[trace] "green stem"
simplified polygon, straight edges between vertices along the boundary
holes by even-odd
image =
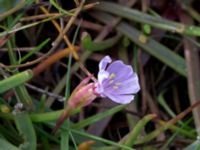
[[[114,107],[106,111],[90,117],[81,121],[78,122],[72,125],[71,128],[78,129],[84,128],[85,127],[98,121],[99,121],[104,118],[112,115],[120,111],[126,107],[126,105],[121,105]]]
[[[39,113],[33,113],[29,114],[30,116],[31,121],[34,122],[39,123],[43,122],[54,121],[58,119],[62,113],[63,113],[64,109],[60,110],[51,112]],[[0,118],[8,119],[9,120],[13,120],[15,116],[11,113],[0,113]],[[72,115],[77,113],[81,110],[77,109],[73,111],[72,110]]]
[[[85,137],[93,139],[99,141],[103,142],[103,143],[115,146],[118,148],[121,148],[125,150],[135,150],[133,148],[126,146],[122,144],[117,143],[109,140],[107,140],[103,138],[92,135],[87,133],[78,131],[73,129],[69,129],[69,132],[70,130],[73,134],[74,133],[78,135],[85,136]]]
[[[19,98],[19,101],[22,102],[25,106],[27,110],[32,110],[34,108],[31,97],[30,96],[27,90],[23,84],[21,85],[20,85],[16,87],[15,88],[17,94]],[[12,65],[16,65],[17,61],[15,54],[12,49],[12,45],[11,40],[8,40],[7,42],[8,50],[9,58]],[[14,71],[17,73],[18,73],[18,70]],[[30,70],[29,73],[30,75]]]
[[[136,143],[137,138],[141,132],[141,131],[145,126],[148,122],[155,118],[157,116],[154,114],[150,114],[146,116],[139,121],[131,132],[129,133],[127,138],[126,139],[125,144],[126,146],[130,146],[134,145],[135,141]]]

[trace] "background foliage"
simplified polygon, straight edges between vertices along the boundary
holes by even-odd
[[[69,1],[59,0],[42,1],[36,0],[0,0],[0,99],[0,150],[16,150],[20,149],[29,150],[41,149],[46,150],[52,149],[71,150],[75,149],[82,150],[108,150],[121,149],[125,150],[138,149],[173,149],[196,150],[200,149],[199,137],[200,133],[200,84],[199,49],[200,23],[199,1],[194,0],[188,1],[173,0],[169,1],[165,0],[140,0],[96,1],[83,1],[73,0]],[[127,105],[118,105],[105,98],[99,98],[90,105],[81,109],[74,110],[72,114],[55,134],[51,132],[58,118],[66,107],[66,102],[72,91],[90,72],[96,76],[99,62],[106,55],[110,55],[114,60],[119,59],[132,66],[139,75],[141,90],[133,102]]]

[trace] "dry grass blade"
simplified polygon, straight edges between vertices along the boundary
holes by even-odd
[[[191,104],[195,103],[199,98],[200,100],[200,66],[199,61],[200,63],[199,55],[199,51],[198,51],[196,46],[192,43],[188,39],[184,38],[184,50],[186,61],[187,66],[188,82],[189,94],[190,98],[190,102]],[[194,109],[193,111],[194,119],[196,127],[197,132],[200,136],[200,110],[198,109]],[[184,13],[180,13],[180,18],[183,23],[188,24],[193,24],[193,20],[186,14]],[[195,40],[195,38],[192,39]]]

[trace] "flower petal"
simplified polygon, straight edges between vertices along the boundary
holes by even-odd
[[[140,89],[139,82],[138,84],[138,79],[136,78],[132,78],[120,83],[120,82],[115,83],[115,84],[109,85],[102,87],[105,89],[103,90],[111,93],[124,94],[132,94],[137,93]]]
[[[111,74],[114,74],[115,75],[115,79],[114,77],[113,80],[118,81],[122,81],[127,79],[131,77],[130,76],[133,74],[133,70],[131,66],[130,65],[126,65],[121,61],[117,60],[119,61],[114,61],[114,62],[110,64],[106,70],[107,71]]]
[[[109,72],[102,70],[101,69],[98,73],[98,81],[101,85],[102,84],[103,80],[109,77],[110,73],[109,75]]]
[[[105,97],[104,92],[104,87],[102,86],[103,85],[97,82],[95,87],[94,92],[102,97]]]
[[[126,80],[127,81],[122,81],[121,83],[116,90],[117,93],[120,94],[130,94],[137,93],[140,89],[140,87],[137,75],[136,73],[133,74],[136,75],[131,78]]]
[[[111,93],[109,93],[105,92],[104,94],[113,101],[117,103],[123,104],[127,104],[131,102],[133,99],[134,101],[134,95],[118,95]]]
[[[111,56],[106,55],[108,56],[106,56],[100,61],[99,66],[99,70],[105,70],[109,62],[110,64],[112,60],[110,57]]]

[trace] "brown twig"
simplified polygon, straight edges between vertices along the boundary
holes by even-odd
[[[68,48],[64,48],[66,49],[57,52],[51,56],[46,59],[46,60],[42,62],[32,70],[34,75],[35,76],[39,74],[46,69],[51,65],[56,62],[62,58],[66,57],[70,52],[70,49]],[[76,52],[79,48],[78,47],[74,47],[74,49]]]
[[[73,48],[73,47],[67,36],[68,35],[63,34],[63,38],[66,44],[67,44],[71,51],[73,55],[76,60],[79,60],[79,56],[78,55]],[[62,34],[62,30],[60,26],[59,25],[56,20],[51,20],[51,21],[60,34]],[[50,15],[50,14],[46,8],[42,6],[40,8],[46,15]],[[75,20],[74,18],[73,23]]]
[[[14,68],[27,67],[34,64],[38,63],[47,58],[57,47],[61,41],[66,32],[67,32],[73,23],[80,12],[82,8],[84,3],[82,2],[81,4],[76,10],[73,16],[72,15],[70,19],[69,20],[69,21],[65,27],[62,31],[63,32],[60,32],[58,36],[54,41],[52,44],[52,48],[44,55],[37,59],[33,61],[25,63],[26,64],[15,65],[5,66],[7,65],[1,64],[0,63],[0,67],[7,68]],[[76,55],[75,53],[74,55]]]
[[[27,87],[33,90],[39,92],[37,93],[41,93],[55,98],[59,101],[64,101],[65,99],[65,98],[59,95],[53,94],[55,93],[48,92],[48,91],[35,86],[27,83],[25,84],[26,86]]]
[[[145,143],[155,138],[161,133],[167,129],[172,125],[173,125],[178,122],[178,121],[182,119],[191,112],[192,112],[194,108],[198,107],[200,104],[200,100],[197,101],[192,105],[185,110],[179,114],[174,118],[167,122],[166,123],[166,124],[159,128],[155,130],[149,134],[139,141],[138,142],[137,144],[144,143]]]

